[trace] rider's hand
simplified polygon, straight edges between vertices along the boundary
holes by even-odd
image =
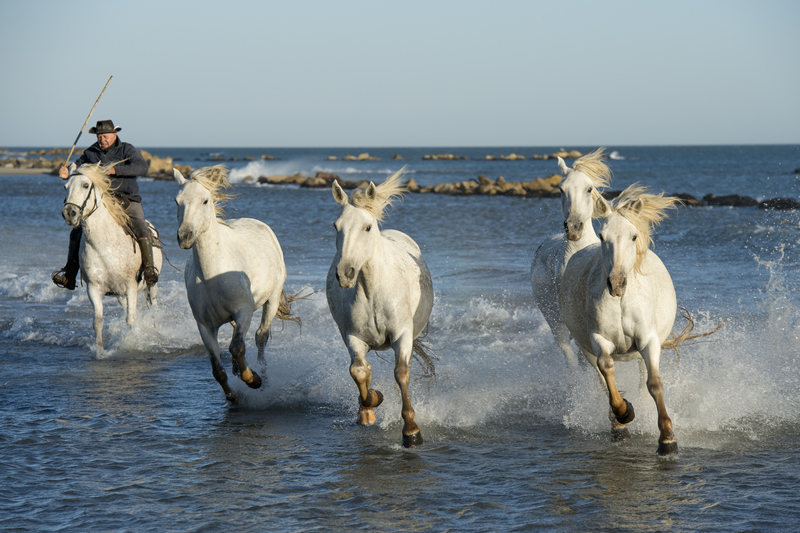
[[[64,180],[68,179],[69,177],[69,171],[66,166],[61,166],[59,169],[59,177]]]

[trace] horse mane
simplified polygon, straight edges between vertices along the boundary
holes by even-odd
[[[214,207],[216,217],[223,220],[225,219],[225,213],[222,205],[234,196],[226,192],[231,186],[227,178],[229,171],[225,165],[215,165],[208,167],[203,167],[196,170],[190,175],[190,179],[201,185],[210,192]]]
[[[572,168],[575,171],[580,171],[590,178],[595,188],[607,188],[610,184],[611,176],[611,172],[608,166],[603,161],[605,147],[601,147],[592,152],[584,155],[574,162]],[[593,191],[593,195],[600,193]]]
[[[355,207],[361,208],[367,211],[375,217],[379,222],[383,220],[386,207],[391,206],[394,200],[402,196],[407,190],[406,186],[401,182],[401,176],[405,169],[404,167],[384,181],[383,183],[375,187],[375,193],[373,197],[367,193],[369,189],[360,188],[353,192],[350,199],[351,204]]]
[[[118,163],[114,163],[107,165],[100,163],[93,164],[82,164],[78,172],[88,178],[95,188],[99,191],[104,205],[109,214],[115,222],[123,228],[130,227],[130,218],[125,209],[114,196],[115,189],[111,184],[111,179],[107,172]]]
[[[682,204],[681,200],[675,197],[665,197],[663,191],[658,194],[646,193],[647,189],[638,183],[634,183],[623,191],[613,202],[613,210],[625,218],[634,225],[638,233],[636,241],[637,257],[634,267],[637,273],[641,273],[641,268],[646,254],[652,243],[652,228],[658,224],[667,217],[667,209],[676,207],[676,204]]]

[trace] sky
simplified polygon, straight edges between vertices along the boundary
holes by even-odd
[[[87,132],[97,120],[111,119],[121,128],[120,138],[141,147],[327,147],[590,146],[748,144],[800,144],[800,4],[797,0],[557,1],[285,1],[69,1],[6,0],[0,3],[0,73],[0,147],[71,147],[107,79],[113,76],[77,146],[86,147],[96,139]]]

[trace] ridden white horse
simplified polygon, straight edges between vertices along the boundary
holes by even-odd
[[[337,182],[332,185],[333,197],[343,209],[335,223],[337,251],[327,275],[327,299],[330,310],[350,354],[350,374],[359,389],[358,424],[367,425],[375,423],[374,409],[383,401],[381,392],[369,388],[372,378],[372,369],[366,358],[367,351],[393,349],[395,354],[395,379],[402,392],[403,446],[409,447],[423,443],[409,395],[410,363],[414,350],[433,371],[433,364],[417,340],[428,324],[433,304],[433,291],[431,277],[418,245],[408,236],[400,231],[379,229],[384,209],[405,190],[400,181],[401,170],[376,187],[372,182],[365,190],[356,190],[350,199]]]
[[[600,198],[597,202],[597,212],[601,216],[599,234],[601,243],[587,247],[573,255],[565,269],[560,294],[560,304],[564,321],[586,358],[597,367],[607,386],[611,411],[619,423],[626,424],[634,419],[633,406],[619,394],[614,377],[614,362],[643,358],[647,371],[647,387],[657,406],[659,434],[658,454],[665,455],[677,452],[677,443],[664,401],[664,392],[659,370],[661,349],[672,330],[677,310],[675,289],[667,269],[655,253],[650,250],[652,227],[666,217],[666,209],[674,206],[680,200],[646,193],[643,187],[631,185],[611,204]]]
[[[610,170],[603,161],[603,147],[585,155],[575,161],[571,170],[562,158],[558,156],[558,164],[564,177],[560,185],[564,232],[553,236],[541,244],[535,251],[531,265],[531,282],[535,301],[550,328],[570,367],[577,367],[578,359],[571,347],[569,331],[563,322],[559,305],[559,286],[567,263],[573,254],[591,244],[600,242],[590,221],[594,217],[595,203],[600,196],[599,188],[609,187],[611,175]]]
[[[109,176],[105,173],[114,165],[103,166],[98,164],[83,164],[77,171],[72,165],[73,173],[65,185],[67,193],[62,215],[67,224],[73,227],[82,226],[83,232],[80,245],[79,257],[81,276],[87,285],[87,293],[94,310],[94,327],[97,354],[103,352],[103,296],[108,295],[115,296],[126,311],[126,323],[131,327],[137,319],[137,292],[145,288],[148,306],[156,304],[157,284],[148,287],[141,275],[141,251],[129,225],[129,218],[124,209],[111,193]],[[162,263],[162,255],[159,247],[153,246],[153,259],[155,268],[160,272]],[[148,221],[153,236],[156,241],[159,235]]]
[[[224,191],[230,186],[227,179],[228,171],[223,165],[196,169],[187,180],[178,170],[174,168],[174,178],[181,187],[176,199],[179,226],[177,237],[181,249],[193,249],[185,267],[185,281],[187,296],[203,342],[208,352],[214,377],[221,386],[229,402],[236,403],[237,399],[229,384],[220,359],[220,348],[217,338],[219,329],[223,324],[232,323],[233,335],[229,349],[232,356],[232,369],[251,388],[260,388],[262,381],[258,374],[248,367],[245,357],[245,338],[255,309],[262,308],[261,322],[255,334],[258,361],[264,364],[264,348],[269,338],[271,323],[276,316],[282,319],[297,320],[290,315],[289,300],[283,289],[287,274],[280,244],[270,227],[260,221],[248,218],[225,220],[220,203],[230,197]]]

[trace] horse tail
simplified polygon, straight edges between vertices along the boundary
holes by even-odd
[[[302,322],[300,317],[292,313],[291,306],[294,302],[307,298],[320,291],[303,292],[309,287],[305,287],[294,293],[286,293],[282,288],[278,309],[275,317],[279,319],[283,322],[289,321],[297,323],[300,326],[302,326]]]
[[[428,333],[428,325],[426,327],[420,335],[413,341],[412,352],[414,358],[422,369],[422,377],[427,379],[432,378],[436,379],[435,362],[440,359],[434,354],[430,343],[427,339]]]
[[[704,334],[691,335],[695,325],[695,321],[692,315],[687,309],[680,307],[679,310],[681,315],[688,323],[680,334],[672,332],[669,337],[662,345],[662,350],[670,349],[675,351],[680,360],[680,346],[689,341],[695,340],[699,338],[707,337],[717,332],[725,325],[726,321],[720,321],[717,327],[713,330]],[[697,344],[695,342],[690,344]]]

